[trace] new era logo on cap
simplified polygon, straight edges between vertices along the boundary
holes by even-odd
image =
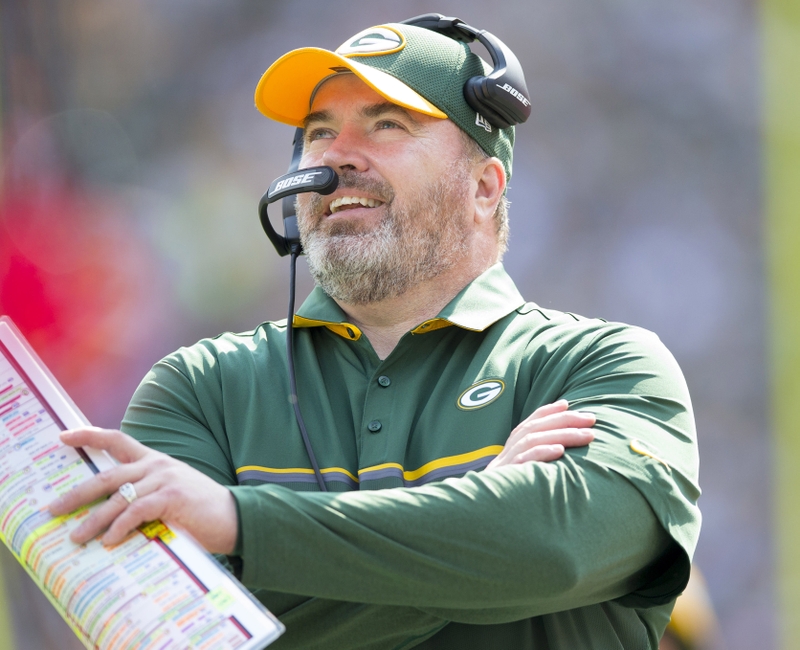
[[[490,123],[480,113],[476,113],[476,117],[475,124],[478,126],[483,128],[486,132],[491,133],[492,131],[492,127]]]
[[[386,54],[397,52],[405,46],[405,39],[401,33],[388,27],[372,27],[358,33],[343,44],[335,52],[343,56],[354,55]]]

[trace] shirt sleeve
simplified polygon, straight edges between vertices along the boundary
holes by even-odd
[[[121,425],[121,430],[146,445],[187,463],[223,485],[233,485],[237,483],[223,418],[222,396],[219,390],[215,389],[217,368],[213,355],[205,347],[197,347],[170,356],[157,363],[143,379],[132,398]],[[196,381],[199,375],[204,377],[204,381]],[[188,355],[192,363],[185,361]]]
[[[499,623],[615,599],[635,591],[645,583],[649,567],[669,549],[669,538],[642,495],[621,475],[593,463],[580,463],[572,457],[554,464],[532,463],[479,473],[418,488],[342,494],[296,493],[279,486],[232,487],[243,514],[243,582],[265,588],[339,600],[415,607],[450,620],[474,623]]]

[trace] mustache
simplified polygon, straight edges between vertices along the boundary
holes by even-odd
[[[367,177],[354,170],[348,169],[339,174],[339,188],[344,188],[361,190],[386,203],[391,202],[394,198],[394,191],[391,185],[387,181]]]
[[[368,177],[354,170],[347,169],[339,173],[338,189],[348,189],[359,190],[382,202],[387,204],[394,200],[395,194],[393,187],[387,181]],[[311,215],[322,216],[324,209],[325,197],[317,193],[306,193],[297,195],[297,207]]]

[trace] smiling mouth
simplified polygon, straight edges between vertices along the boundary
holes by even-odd
[[[383,205],[383,202],[375,199],[370,198],[347,196],[342,196],[333,200],[329,206],[329,213],[332,214],[350,209],[365,207],[370,208],[374,208]]]

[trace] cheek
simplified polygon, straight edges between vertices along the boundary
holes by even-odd
[[[305,146],[300,162],[299,169],[317,166],[321,165],[321,160],[324,150],[320,143],[312,143]]]
[[[298,221],[301,228],[306,225],[312,225],[320,221],[323,216],[323,197],[315,193],[303,193],[296,196],[295,202]]]
[[[394,186],[407,195],[420,196],[428,192],[432,187],[449,183],[452,179],[453,170],[459,166],[459,159],[453,156],[446,146],[437,148],[437,143],[420,143],[418,147],[410,151],[400,149],[396,153],[390,152],[385,156],[383,165],[376,169]]]

